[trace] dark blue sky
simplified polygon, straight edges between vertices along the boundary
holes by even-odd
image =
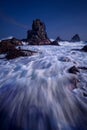
[[[58,36],[59,36],[63,39],[68,39],[70,40],[72,36],[73,35],[77,33],[79,34],[82,40],[87,40],[87,0],[42,0],[44,1],[40,0],[0,0],[0,38],[2,38],[10,36],[14,36],[18,38],[26,38],[26,33],[28,29],[31,29],[32,21],[37,18],[41,19],[46,25],[48,36],[50,38],[55,38]]]

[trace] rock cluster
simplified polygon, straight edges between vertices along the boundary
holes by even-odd
[[[80,40],[80,38],[78,34],[76,34],[71,38],[71,42],[79,42]]]
[[[19,49],[21,48],[17,49],[16,46],[22,45],[22,42],[21,41],[16,39],[17,38],[11,38],[13,39],[2,40],[0,43],[0,54],[7,54],[6,57],[8,60],[11,59],[12,59],[22,56],[30,56],[34,54],[34,51],[29,51],[31,50],[26,51]]]

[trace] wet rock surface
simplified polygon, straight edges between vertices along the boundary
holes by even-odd
[[[8,60],[20,57],[31,56],[35,54],[36,52],[29,50],[24,51],[26,50],[22,50],[14,48],[14,49],[9,50],[6,56],[7,61]]]
[[[0,54],[6,53],[10,50],[15,48],[15,45],[10,42],[8,41],[10,40],[4,40],[6,41],[1,41],[0,44]]]
[[[12,59],[19,57],[21,57],[22,55],[22,57],[26,56],[30,56],[34,54],[36,52],[28,50],[24,51],[20,49],[20,46],[18,50],[16,47],[17,46],[23,45],[21,44],[23,43],[15,38],[13,38],[11,39],[4,40],[0,42],[0,54],[6,54],[6,57],[5,57],[7,60]],[[2,59],[3,59],[3,58],[2,57]]]
[[[70,73],[76,74],[80,71],[79,70],[76,66],[72,66],[72,67],[68,69],[69,74]]]

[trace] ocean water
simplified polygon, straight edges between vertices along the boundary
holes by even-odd
[[[87,69],[79,69],[79,72],[77,74],[69,73],[67,70],[73,66],[80,67],[87,67],[87,53],[79,51],[76,49],[80,49],[84,46],[84,42],[74,43],[64,42],[60,42],[60,46],[23,46],[20,48],[33,50],[38,52],[38,53],[30,57],[22,57],[7,61],[6,59],[0,59],[0,130],[87,130]]]

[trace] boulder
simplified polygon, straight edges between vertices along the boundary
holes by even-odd
[[[15,45],[10,42],[9,41],[9,40],[5,41],[1,41],[0,44],[0,54],[6,53],[10,50],[14,49],[15,47]]]
[[[44,23],[39,19],[35,19],[37,20],[34,20],[32,26],[32,30],[28,30],[27,33],[27,41],[29,44],[30,45],[50,45],[51,43],[51,42],[48,37],[46,31],[46,27]]]
[[[0,54],[6,54],[6,57],[5,57],[7,60],[12,59],[19,57],[21,57],[22,55],[22,57],[26,56],[30,56],[36,53],[36,52],[28,50],[21,50],[20,46],[17,50],[16,46],[21,45],[21,42],[18,40],[14,38],[10,39],[4,40],[0,42]]]
[[[52,42],[51,41],[51,45],[54,45],[59,46],[59,44],[57,40],[56,40]]]
[[[18,39],[13,37],[14,38],[10,39],[10,42],[15,45],[18,46],[22,45],[22,41]]]
[[[22,45],[22,41],[14,37],[10,39],[1,40],[3,41],[0,42],[6,42],[4,43],[8,42],[15,45],[15,46],[19,46]]]
[[[20,57],[31,56],[36,53],[36,52],[29,50],[23,50],[14,48],[14,49],[9,50],[6,56],[7,61],[8,60]]]
[[[86,52],[87,52],[87,45],[86,45],[80,50]]]
[[[71,42],[79,42],[80,40],[80,38],[78,34],[76,34],[71,38]]]

